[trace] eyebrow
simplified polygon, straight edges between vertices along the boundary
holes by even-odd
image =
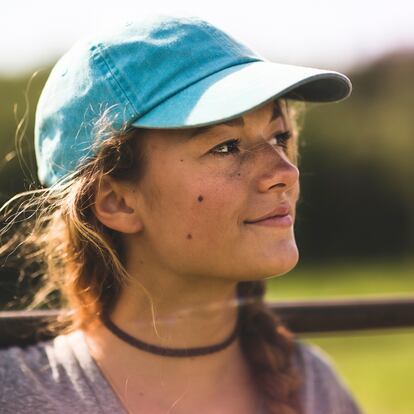
[[[235,126],[244,126],[244,120],[242,116],[237,118],[233,119],[216,124],[199,127],[196,127],[194,131],[189,135],[188,139],[192,139],[199,135],[203,134],[212,129],[220,125]],[[274,100],[275,104],[273,106],[272,116],[269,123],[273,122],[275,120],[282,115],[281,109],[279,104]]]

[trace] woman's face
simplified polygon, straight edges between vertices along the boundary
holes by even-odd
[[[298,260],[298,252],[294,236],[295,207],[299,194],[299,172],[296,166],[288,159],[285,146],[286,136],[280,135],[289,130],[286,102],[281,100],[279,105],[272,102],[249,113],[238,119],[211,127],[182,130],[146,130],[144,136],[148,161],[146,173],[136,188],[136,207],[144,226],[137,236],[136,256],[140,256],[140,260],[156,260],[158,265],[183,276],[196,277],[203,276],[242,280],[254,280],[285,273],[294,267]],[[291,216],[291,223],[289,218],[251,223],[264,216],[287,213]]]

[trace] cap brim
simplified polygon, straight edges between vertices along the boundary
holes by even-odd
[[[201,126],[222,122],[239,116],[269,101],[282,96],[291,99],[313,102],[335,102],[343,100],[351,94],[352,88],[351,81],[344,75],[338,72],[306,67],[275,63],[264,61],[256,61],[229,67],[204,78],[180,91],[162,102],[132,123],[135,127],[158,128],[181,128]]]

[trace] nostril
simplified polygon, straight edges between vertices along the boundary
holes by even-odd
[[[282,161],[273,164],[266,172],[263,172],[258,181],[258,187],[260,191],[265,192],[272,190],[288,191],[291,188],[299,184],[299,172],[298,168],[291,163]]]

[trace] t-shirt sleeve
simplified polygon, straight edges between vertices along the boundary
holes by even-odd
[[[115,395],[99,373],[92,360],[82,339],[84,337],[77,335],[59,336],[53,340],[42,342],[26,347],[12,347],[0,350],[0,414],[71,414],[76,413],[99,414],[120,414],[125,412],[116,399]]]
[[[350,390],[344,379],[340,376],[334,363],[329,355],[316,345],[312,345],[299,342],[304,365],[305,383],[304,402],[306,414],[364,414]]]

